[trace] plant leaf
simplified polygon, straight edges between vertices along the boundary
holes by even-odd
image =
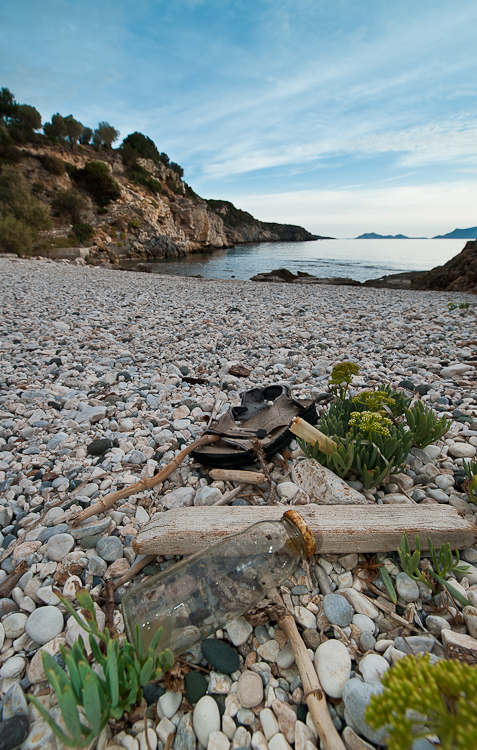
[[[396,606],[397,600],[397,594],[388,571],[383,564],[380,571],[381,578],[392,601]]]
[[[93,674],[89,674],[85,679],[83,687],[83,704],[86,717],[96,737],[101,732],[101,707],[98,687]]]

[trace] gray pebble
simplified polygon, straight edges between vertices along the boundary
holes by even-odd
[[[108,562],[112,562],[123,557],[123,546],[121,541],[118,537],[112,536],[108,536],[99,540],[96,546],[97,555],[99,556]]]
[[[340,627],[345,627],[349,626],[355,613],[353,608],[345,598],[341,595],[332,593],[325,595],[323,602],[325,614],[329,622]]]

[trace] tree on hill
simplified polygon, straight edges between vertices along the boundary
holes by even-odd
[[[119,148],[129,164],[131,160],[136,160],[138,157],[152,160],[157,163],[159,161],[160,157],[158,150],[152,139],[138,132],[134,132],[126,137]]]
[[[80,139],[80,143],[83,145],[89,145],[93,136],[93,131],[90,127],[84,126],[82,132]]]
[[[51,123],[45,123],[43,127],[44,132],[48,137],[53,138],[63,139],[67,134],[67,130],[64,118],[58,113],[55,113],[51,119]]]
[[[11,118],[15,113],[18,106],[12,93],[8,88],[2,87],[0,91],[0,117],[4,124],[8,124]]]
[[[118,139],[120,134],[118,130],[117,130],[107,122],[100,122],[93,135],[93,143],[99,147],[110,149],[113,142],[114,142]]]
[[[82,123],[78,121],[71,114],[64,118],[64,122],[66,127],[66,135],[72,147],[75,148],[77,144],[79,139],[83,133],[83,127]]]

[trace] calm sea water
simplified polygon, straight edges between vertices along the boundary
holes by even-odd
[[[348,277],[361,281],[399,272],[427,270],[443,264],[459,253],[465,245],[465,240],[351,240],[338,239],[291,243],[270,243],[248,244],[204,254],[193,254],[180,259],[161,260],[149,263],[154,273],[185,276],[199,276],[212,279],[249,279],[256,274],[284,268],[296,273],[302,271],[320,277]],[[132,261],[127,265],[136,265],[137,261]]]

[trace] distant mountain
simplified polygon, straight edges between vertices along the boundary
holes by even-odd
[[[410,238],[402,234],[392,235],[382,235],[373,232],[369,233],[366,233],[359,236],[355,239],[424,239],[422,238]]]
[[[477,239],[477,227],[470,227],[472,228],[461,229],[457,228],[451,232],[443,235],[438,235],[432,239],[443,239],[441,238],[450,239]]]

